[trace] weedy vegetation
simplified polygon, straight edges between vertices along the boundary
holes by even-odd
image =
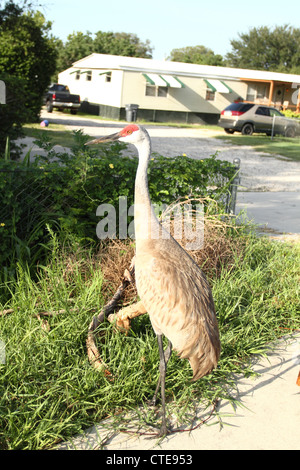
[[[107,147],[99,154],[83,150],[84,136],[78,134],[72,155],[54,156],[49,145],[47,157],[27,165],[22,177],[24,185],[30,169],[36,170],[35,185],[45,197],[46,188],[50,188],[51,197],[44,207],[38,199],[34,218],[26,213],[26,194],[19,200],[13,192],[19,186],[10,182],[6,172],[0,172],[2,207],[11,207],[12,218],[2,216],[0,221],[5,250],[1,251],[0,338],[5,346],[5,361],[0,362],[0,449],[47,449],[64,440],[68,440],[104,418],[111,418],[109,432],[124,428],[126,413],[135,412],[138,422],[137,431],[156,432],[158,408],[153,409],[146,403],[153,395],[157,383],[159,357],[156,339],[147,314],[134,319],[129,334],[125,335],[107,321],[100,325],[98,345],[101,356],[107,365],[109,374],[94,369],[88,361],[86,346],[87,329],[91,319],[113,295],[134,253],[134,239],[102,241],[95,240],[96,208],[100,202],[114,201],[122,193],[131,198],[137,159],[119,156],[125,148]],[[205,227],[204,248],[191,253],[208,278],[213,290],[220,330],[222,351],[218,367],[209,376],[191,383],[192,372],[188,362],[173,354],[169,362],[166,383],[169,415],[174,416],[174,429],[182,424],[188,430],[194,418],[194,407],[202,402],[204,410],[218,399],[230,399],[235,406],[235,374],[250,375],[254,373],[251,366],[253,355],[266,353],[269,342],[300,327],[299,279],[300,244],[277,243],[256,235],[254,228],[248,225],[239,225],[224,215],[223,190],[215,181],[215,194],[208,182],[211,167],[223,170],[215,157],[197,168],[185,157],[169,160],[159,156],[152,161],[150,186],[152,198],[168,202],[196,191],[209,202],[205,203]],[[134,286],[129,286],[123,304],[136,301],[137,295]],[[9,162],[5,160],[0,168],[7,169]],[[169,179],[161,178],[165,171]]]

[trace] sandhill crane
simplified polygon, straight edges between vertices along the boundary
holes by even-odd
[[[220,353],[219,332],[211,290],[204,274],[187,252],[170,236],[152,237],[153,233],[157,234],[159,229],[164,231],[154,212],[149,195],[147,175],[148,162],[151,154],[151,142],[148,132],[141,126],[130,124],[117,133],[88,142],[88,144],[93,144],[118,140],[132,144],[138,149],[139,161],[135,182],[135,195],[134,216],[136,245],[135,262],[135,274],[137,291],[141,301],[142,309],[148,312],[152,326],[157,336],[160,359],[160,372],[159,379],[153,400],[154,405],[160,386],[161,390],[162,412],[162,423],[159,436],[165,436],[168,432],[166,423],[165,400],[165,379],[168,360],[171,355],[172,347],[178,352],[180,357],[188,359],[193,371],[193,376],[192,380],[196,380],[209,373],[217,364]],[[169,342],[164,352],[162,335],[166,336]]]

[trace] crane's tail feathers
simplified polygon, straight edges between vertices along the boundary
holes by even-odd
[[[195,355],[189,358],[189,361],[193,371],[193,376],[192,381],[195,381],[208,374],[217,366],[217,359],[216,357],[206,356],[199,357]]]

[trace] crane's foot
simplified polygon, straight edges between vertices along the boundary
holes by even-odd
[[[161,438],[162,438],[168,435],[169,433],[170,435],[170,430],[167,428],[166,423],[163,423],[159,431],[157,436]]]
[[[121,331],[127,334],[130,329],[130,323],[132,319],[138,316],[145,314],[147,312],[143,305],[141,301],[123,308],[117,313],[108,315],[108,319],[111,323],[115,322],[117,328]]]

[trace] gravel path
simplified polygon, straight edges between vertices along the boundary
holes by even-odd
[[[176,154],[180,154],[185,153],[188,157],[204,159],[218,152],[218,158],[222,160],[231,161],[236,158],[239,158],[241,163],[241,186],[240,190],[257,191],[300,191],[300,163],[281,158],[275,158],[263,153],[255,151],[252,147],[240,146],[235,146],[228,142],[211,137],[207,138],[202,130],[203,135],[192,138],[183,138],[173,137],[172,139],[164,137],[152,137],[153,146],[153,150],[161,153],[166,156],[173,156],[176,148]]]

